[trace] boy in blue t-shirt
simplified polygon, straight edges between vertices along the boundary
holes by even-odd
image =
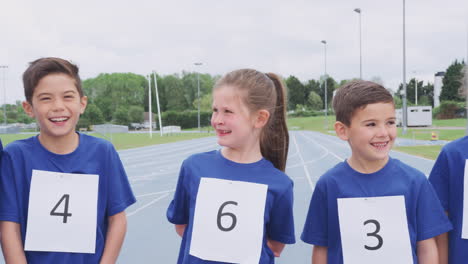
[[[8,145],[3,152],[0,185],[0,228],[3,253],[7,263],[115,263],[126,233],[126,216],[124,210],[136,201],[119,157],[112,145],[107,141],[75,132],[76,125],[87,104],[87,98],[83,93],[77,66],[61,58],[41,58],[31,63],[23,75],[23,80],[26,99],[22,106],[28,115],[35,118],[40,128],[39,135],[23,140],[19,140]]]
[[[326,263],[332,264],[353,263],[437,263],[438,259],[436,243],[434,237],[450,230],[451,226],[430,183],[422,173],[398,160],[389,157],[389,153],[397,135],[393,97],[383,86],[368,81],[352,81],[339,89],[332,102],[336,115],[335,131],[340,138],[348,142],[352,151],[351,157],[332,168],[319,179],[313,193],[307,218],[301,238],[304,242],[314,245],[312,257],[312,264]]]
[[[459,264],[468,262],[468,217],[464,208],[464,201],[467,201],[466,194],[464,190],[468,189],[466,180],[468,167],[467,165],[468,155],[468,137],[461,138],[449,143],[443,147],[430,174],[429,179],[438,195],[443,207],[447,213],[454,227],[452,231],[441,235],[436,238],[439,250],[439,254],[441,259],[441,263]]]

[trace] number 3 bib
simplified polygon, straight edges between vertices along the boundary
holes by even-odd
[[[33,170],[32,175],[30,192],[25,246],[25,250],[34,251],[66,252],[81,253],[95,253],[97,212],[97,200],[99,175],[61,173],[37,170]]]
[[[208,178],[201,178],[196,200],[192,236],[190,250],[190,254],[199,258],[206,260],[246,264],[259,263],[262,247],[264,223],[264,213],[268,186],[263,184]]]
[[[404,196],[386,196],[384,197],[348,198],[342,198],[338,199],[338,211],[344,262],[347,264],[372,264],[377,263],[384,264],[397,263],[406,264],[413,263],[411,246],[409,236],[405,206]]]

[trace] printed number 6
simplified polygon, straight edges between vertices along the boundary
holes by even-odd
[[[370,223],[374,224],[376,228],[374,232],[370,233],[367,233],[367,236],[372,236],[376,238],[377,238],[378,242],[377,246],[372,247],[370,246],[364,245],[365,249],[370,250],[377,250],[381,248],[383,244],[383,239],[378,233],[380,230],[380,224],[377,220],[372,219],[365,221],[364,224],[365,225],[369,223]]]
[[[231,201],[226,201],[228,202],[224,202],[220,207],[218,211],[217,218],[217,225],[220,230],[226,232],[233,230],[235,228],[237,221],[237,220],[236,216],[232,213],[226,212],[227,213],[222,213],[223,210],[225,206],[230,204],[238,206],[237,205],[239,204],[237,202]],[[232,222],[230,226],[228,227],[223,227],[221,223],[221,218],[224,216],[228,216],[232,218]]]

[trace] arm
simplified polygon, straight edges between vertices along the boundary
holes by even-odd
[[[327,259],[328,247],[314,245],[312,255],[312,264],[327,264]]]
[[[438,251],[439,259],[439,264],[448,264],[448,233],[443,233],[443,234],[436,236],[435,239]]]
[[[185,233],[185,229],[187,225],[187,224],[180,225],[176,224],[175,227],[175,229],[177,233],[180,237],[183,237],[184,231]]]
[[[440,262],[439,261],[436,242],[435,238],[425,239],[427,240],[418,241],[417,244],[417,252],[418,262],[422,264],[437,264]]]
[[[103,255],[99,264],[116,263],[125,235],[127,226],[127,221],[126,216],[124,211],[108,217],[109,225],[105,245]]]
[[[18,223],[6,221],[1,221],[0,224],[1,241],[3,254],[7,264],[13,263],[26,264],[27,262],[24,252],[21,237],[20,226]]]
[[[275,257],[280,257],[281,252],[282,252],[285,247],[285,244],[274,240],[267,239],[267,244],[270,249],[271,249],[274,254]]]

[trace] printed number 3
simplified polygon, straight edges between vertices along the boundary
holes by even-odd
[[[371,233],[367,233],[367,236],[371,236],[377,238],[378,242],[377,246],[372,247],[370,246],[364,245],[365,249],[370,250],[377,250],[381,248],[383,244],[383,239],[378,233],[380,230],[380,224],[377,220],[371,219],[364,222],[364,225],[371,223],[375,225],[375,231]]]
[[[228,202],[224,202],[220,207],[218,211],[217,218],[217,225],[220,230],[226,232],[233,230],[235,227],[237,222],[237,218],[233,213],[225,212],[227,213],[222,213],[224,207],[230,204],[238,206],[237,205],[239,204],[237,202],[231,201],[226,201]],[[232,221],[230,226],[228,227],[226,227],[222,226],[221,219],[223,216],[227,216],[231,217]]]
[[[50,213],[51,216],[63,216],[63,223],[67,223],[67,217],[71,217],[72,215],[72,214],[68,212],[69,206],[69,201],[70,195],[68,194],[64,194],[61,198],[53,208]],[[57,209],[64,200],[65,200],[64,211],[62,212],[56,212]]]

